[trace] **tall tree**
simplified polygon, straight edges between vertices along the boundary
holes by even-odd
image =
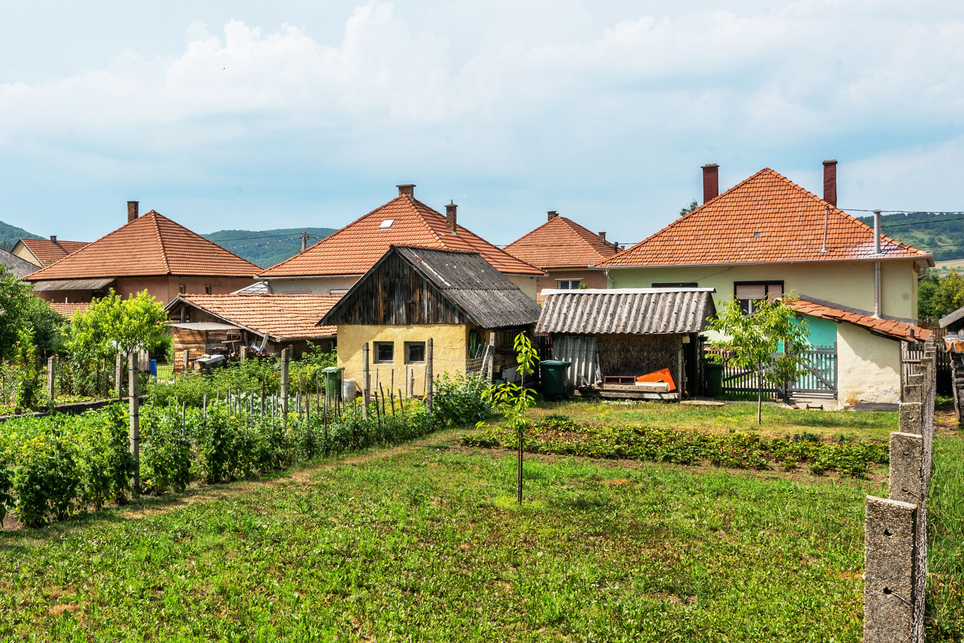
[[[166,319],[166,314],[162,305],[146,291],[124,300],[112,290],[107,296],[94,300],[86,310],[79,312],[74,316],[66,344],[73,357],[112,362],[117,354],[131,353],[137,350],[146,350],[158,342],[160,337],[167,332],[163,324]]]
[[[0,358],[7,359],[14,355],[14,347],[20,340],[20,331],[26,327],[26,316],[30,298],[32,297],[30,285],[22,281],[10,272],[6,266],[0,265]]]
[[[765,382],[782,389],[788,398],[788,385],[807,369],[808,362],[804,352],[810,347],[807,341],[808,331],[805,321],[796,319],[796,313],[782,298],[774,299],[767,298],[754,303],[754,312],[748,315],[744,313],[738,300],[734,299],[726,302],[716,318],[710,320],[710,328],[724,335],[724,339],[710,341],[712,347],[729,351],[729,361],[739,368],[752,371],[756,374],[758,393],[758,423],[762,423],[762,394]]]

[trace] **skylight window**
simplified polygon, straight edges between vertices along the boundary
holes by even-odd
[[[752,235],[755,237],[759,237],[760,236],[760,232],[756,232]]]
[[[394,219],[386,219],[381,222],[379,229],[382,230],[386,230],[391,229],[392,226],[394,222]]]

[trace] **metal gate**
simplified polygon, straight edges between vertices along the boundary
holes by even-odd
[[[813,346],[803,354],[807,362],[807,371],[789,386],[789,393],[828,396],[836,396],[838,376],[837,359],[837,347],[836,343],[826,346]],[[723,381],[723,394],[757,392],[756,372],[742,369],[732,365],[728,360],[723,362],[724,366]],[[782,389],[766,385],[762,391],[775,395],[782,395]],[[708,350],[707,353],[719,351]]]

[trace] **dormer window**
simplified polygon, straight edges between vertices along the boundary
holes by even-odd
[[[386,230],[391,229],[392,226],[394,222],[394,219],[386,219],[381,222],[379,229],[380,230]]]

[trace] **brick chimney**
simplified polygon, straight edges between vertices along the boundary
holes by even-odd
[[[49,240],[55,243],[57,242],[57,236],[55,235],[51,235]]]
[[[823,189],[824,193],[823,199],[832,205],[837,206],[837,200],[836,169],[837,161],[833,159],[823,161],[824,173]]]
[[[557,211],[548,211],[548,221],[551,221],[558,216],[558,215]]]
[[[714,163],[702,166],[703,174],[703,204],[707,203],[719,195],[719,184],[718,165]]]
[[[396,186],[398,189],[398,196],[407,196],[414,199],[414,192],[415,184],[400,184]]]
[[[599,231],[598,234],[599,240],[603,242],[606,242],[606,234],[608,234],[604,231]]]
[[[139,205],[139,201],[127,201],[128,219],[128,223],[129,223],[137,219],[139,215],[138,211]]]
[[[446,226],[451,233],[456,234],[457,232],[457,205],[450,201],[450,204],[446,204]]]

